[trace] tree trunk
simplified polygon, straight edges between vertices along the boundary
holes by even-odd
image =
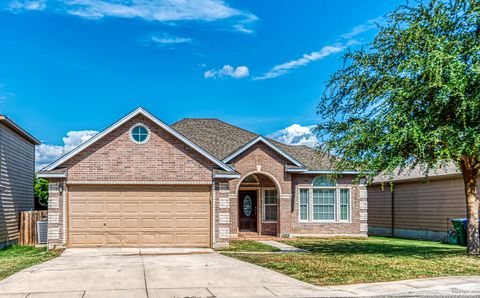
[[[480,204],[477,195],[477,181],[478,169],[474,158],[468,157],[464,157],[460,163],[463,177],[465,190],[467,211],[467,218],[468,222],[467,233],[467,253],[470,255],[479,255],[480,253],[479,217],[479,208]]]

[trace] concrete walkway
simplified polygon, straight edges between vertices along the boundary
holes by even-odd
[[[56,259],[29,268],[0,281],[0,297],[86,297],[99,297],[103,298],[126,297],[267,297],[275,296],[302,297],[330,297],[390,295],[415,296],[431,294],[444,295],[456,295],[460,294],[476,296],[480,295],[480,277],[462,277],[394,282],[330,287],[315,287],[270,270],[218,254],[208,249],[69,249]]]
[[[274,241],[257,241],[260,243],[272,246],[279,249],[281,253],[304,252],[308,252],[308,251],[291,246],[280,242]]]

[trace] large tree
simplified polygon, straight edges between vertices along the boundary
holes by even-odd
[[[343,67],[331,76],[317,110],[323,120],[316,130],[321,139],[322,149],[343,158],[334,162],[338,169],[355,168],[370,178],[381,172],[391,177],[398,171],[421,165],[427,172],[449,162],[455,162],[463,176],[467,206],[468,228],[468,253],[478,255],[480,251],[478,216],[479,202],[477,195],[477,179],[480,169],[480,2],[476,0],[431,0],[406,3],[385,17],[373,42],[360,49],[345,54]]]

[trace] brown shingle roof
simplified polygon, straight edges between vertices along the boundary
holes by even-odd
[[[217,158],[222,160],[259,135],[256,134],[217,119],[187,118],[170,125],[176,130],[201,147],[206,150]]]
[[[222,160],[243,146],[250,141],[259,136],[259,135],[241,128],[222,121],[217,119],[193,118],[187,118],[173,124],[172,125],[173,128],[204,149],[219,159]],[[290,145],[278,142],[279,141],[270,140],[288,154],[306,166],[310,170],[325,170],[330,168],[330,163],[327,156],[324,156],[314,149],[303,145]]]

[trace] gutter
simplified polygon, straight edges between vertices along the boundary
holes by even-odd
[[[213,178],[222,178],[233,179],[240,178],[241,175],[239,174],[215,174],[214,173]]]
[[[343,171],[327,170],[312,170],[297,168],[293,168],[291,169],[286,169],[286,172],[296,173],[307,174],[359,174],[359,172],[358,171],[348,170]]]
[[[37,173],[37,177],[40,178],[46,178],[44,179],[53,178],[65,178],[67,177],[65,173]]]

